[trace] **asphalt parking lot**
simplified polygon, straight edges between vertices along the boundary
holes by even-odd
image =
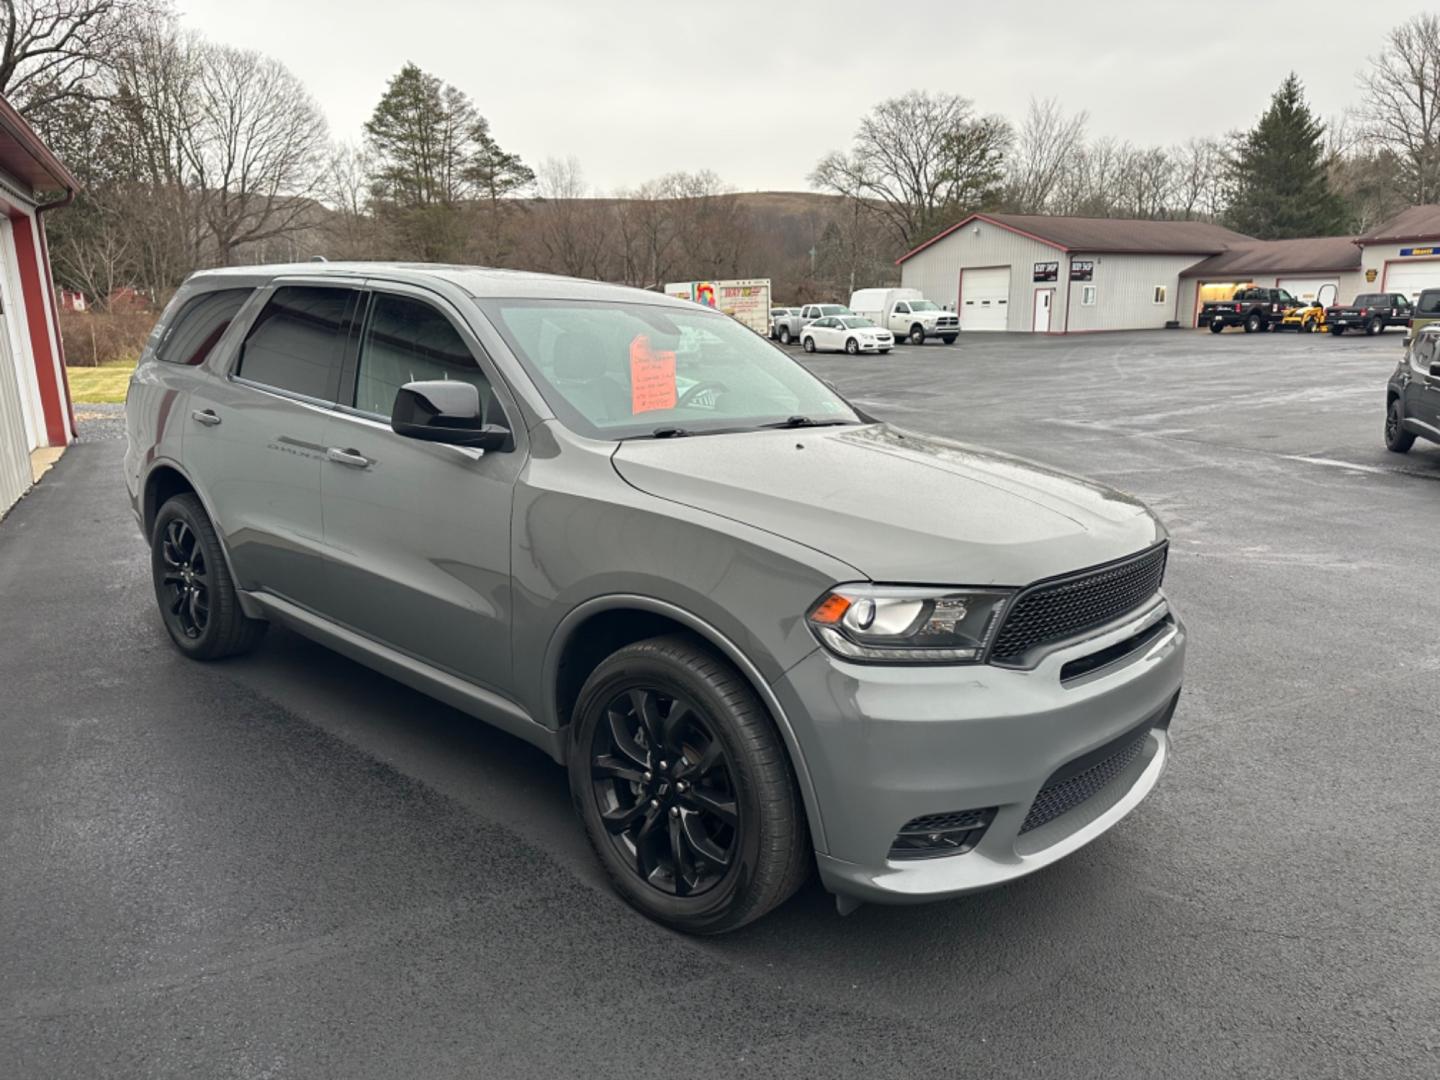
[[[816,884],[761,922],[721,940],[688,940],[647,924],[608,892],[572,820],[563,774],[538,752],[290,634],[274,631],[254,656],[208,667],[179,659],[155,615],[147,559],[119,482],[120,443],[106,438],[76,446],[0,528],[0,1077],[813,1076],[1418,1078],[1440,1076],[1440,723],[1440,591],[1433,588],[1434,540],[1440,529],[1440,448],[1421,443],[1404,459],[1382,448],[1383,381],[1402,351],[1399,332],[1375,339],[1157,332],[1047,339],[983,334],[879,357],[809,356],[806,362],[880,418],[1017,452],[1104,481],[1146,498],[1173,531],[1168,589],[1192,631],[1187,686],[1174,725],[1175,761],[1155,794],[1109,835],[1039,875],[985,895],[919,908],[865,907],[843,919]]]

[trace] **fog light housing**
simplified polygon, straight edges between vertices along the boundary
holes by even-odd
[[[923,815],[906,823],[901,828],[891,846],[888,857],[893,860],[925,859],[962,854],[971,850],[977,845],[995,816],[997,807]]]

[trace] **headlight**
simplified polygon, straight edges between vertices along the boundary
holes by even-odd
[[[898,663],[979,663],[997,629],[1006,604],[1012,593],[1004,590],[960,589],[850,585],[836,588],[821,598],[808,613],[807,620],[821,643],[834,654],[850,660]]]

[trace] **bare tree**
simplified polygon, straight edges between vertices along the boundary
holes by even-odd
[[[323,116],[301,82],[283,65],[256,52],[223,46],[202,47],[194,97],[185,122],[184,153],[219,263],[228,264],[239,247],[292,233],[308,225],[322,175],[327,129]]]
[[[135,20],[168,7],[163,0],[0,0],[0,91],[24,113],[62,102],[88,99],[95,93],[94,81],[132,32]]]
[[[332,146],[320,183],[320,199],[331,212],[324,225],[332,257],[350,259],[378,257],[377,225],[369,210],[370,177],[374,166],[364,148],[347,143]]]
[[[1410,201],[1419,204],[1440,201],[1440,15],[1427,13],[1418,15],[1390,31],[1384,51],[1370,60],[1369,70],[1360,77],[1364,100],[1360,121],[1374,150],[1389,150],[1402,165],[1401,179],[1403,193]]]
[[[812,186],[854,199],[885,220],[902,250],[917,244],[964,211],[984,206],[995,198],[1001,176],[1001,164],[1012,135],[1008,124],[1000,118],[976,116],[971,101],[957,95],[912,91],[902,97],[881,102],[861,122],[849,152],[834,151],[819,162],[810,178]]]
[[[531,209],[527,231],[533,239],[534,261],[542,268],[575,276],[597,278],[604,277],[608,244],[611,237],[609,205],[590,197],[579,160],[572,156],[565,159],[546,159],[536,172],[537,201]]]
[[[1214,137],[1193,138],[1170,152],[1175,168],[1173,191],[1173,206],[1176,216],[1188,220],[1198,219],[1215,220],[1224,209],[1224,153],[1218,141]]]
[[[1007,181],[1007,205],[1018,213],[1041,213],[1049,209],[1067,171],[1072,167],[1084,148],[1087,116],[1083,111],[1067,117],[1056,99],[1039,101],[1032,98],[1026,120],[1020,129],[1008,160]]]

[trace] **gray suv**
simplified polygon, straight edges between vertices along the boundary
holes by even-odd
[[[204,271],[186,281],[148,342],[128,393],[126,483],[150,553],[160,616],[181,652],[206,661],[252,649],[275,621],[539,746],[568,769],[575,807],[598,857],[624,898],[647,915],[685,931],[715,933],[745,924],[785,900],[815,869],[841,906],[948,898],[1022,877],[1083,846],[1123,818],[1155,785],[1170,753],[1167,732],[1181,684],[1186,632],[1160,588],[1168,554],[1165,530],[1137,500],[1030,462],[875,422],[769,342],[718,312],[652,293],[565,278],[458,267],[317,264]]]

